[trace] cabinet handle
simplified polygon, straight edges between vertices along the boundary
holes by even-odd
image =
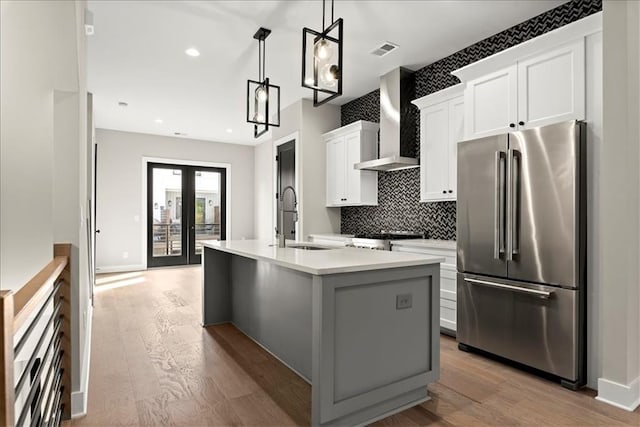
[[[525,122],[523,121],[519,121],[519,123],[517,123],[521,126],[524,126]]]
[[[510,123],[509,126],[509,127],[514,128],[515,128],[515,124],[514,123]]]
[[[450,193],[453,193],[453,191],[451,190],[447,191]]]
[[[446,194],[448,192],[445,190],[443,190],[443,194]]]

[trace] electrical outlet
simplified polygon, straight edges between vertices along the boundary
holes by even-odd
[[[396,295],[396,309],[404,309],[411,308],[412,306],[412,294],[403,294],[401,295]]]
[[[123,252],[122,255],[123,259],[127,259],[129,255],[128,252]]]

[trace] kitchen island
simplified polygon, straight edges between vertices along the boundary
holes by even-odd
[[[313,425],[356,425],[371,422],[428,400],[427,385],[439,378],[439,264],[444,259],[421,255],[362,249],[329,247],[325,249],[279,248],[266,241],[205,241],[203,263],[203,326],[230,322],[312,385],[312,409],[311,420]]]

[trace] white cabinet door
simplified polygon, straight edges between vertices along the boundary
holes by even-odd
[[[448,126],[449,122],[449,105],[447,101],[433,106],[426,108],[421,111],[421,150],[420,154],[421,160],[421,201],[432,201],[441,200],[447,197],[448,185],[448,164],[449,132]]]
[[[517,118],[517,64],[468,82],[465,92],[465,139],[471,139],[508,132],[515,129]]]
[[[327,206],[338,206],[344,203],[345,195],[345,151],[344,138],[340,137],[327,142]]]
[[[456,200],[457,196],[457,144],[464,139],[464,118],[465,114],[464,101],[464,97],[460,97],[449,101],[449,133],[448,156],[448,194],[452,200]]]
[[[518,62],[518,120],[520,129],[541,126],[561,121],[574,119],[583,120],[585,116],[585,53],[584,38],[576,41],[546,53]]]
[[[345,163],[345,176],[346,180],[345,199],[342,203],[353,204],[357,204],[361,202],[361,171],[353,168],[355,164],[360,162],[361,156],[361,136],[360,132],[356,132],[346,136],[344,141],[346,157]]]

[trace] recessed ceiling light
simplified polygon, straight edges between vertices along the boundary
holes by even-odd
[[[230,128],[229,128],[227,129],[226,130],[227,133],[231,133],[234,131]]]
[[[189,48],[185,50],[185,54],[192,57],[196,57],[200,56],[200,52],[197,49],[193,48]]]
[[[127,107],[128,105],[128,103],[126,102],[121,101],[117,103],[119,104],[118,105],[121,107]]]
[[[158,118],[154,120],[156,121],[155,122],[159,124],[163,123],[163,120],[159,118]]]

